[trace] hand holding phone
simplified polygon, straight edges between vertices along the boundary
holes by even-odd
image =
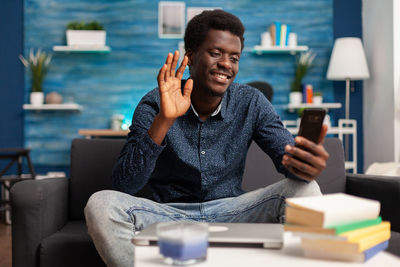
[[[323,109],[305,109],[302,114],[302,116],[298,134],[298,136],[301,136],[317,144],[320,136],[325,115],[326,115],[326,111]]]
[[[282,163],[290,172],[303,179],[310,181],[316,179],[326,166],[326,162],[329,156],[322,144],[323,136],[321,136],[326,134],[327,128],[323,127],[323,123],[326,111],[322,109],[305,109],[303,112],[298,135],[304,138],[303,140],[297,140],[295,147],[288,145],[285,147],[285,151],[289,154],[283,156]]]

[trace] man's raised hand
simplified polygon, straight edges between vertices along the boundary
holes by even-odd
[[[193,79],[188,79],[185,84],[184,89],[182,94],[181,82],[183,74],[188,62],[187,56],[185,56],[179,68],[175,71],[179,58],[179,52],[176,50],[173,56],[170,52],[167,57],[166,62],[160,70],[157,78],[160,94],[160,115],[165,119],[170,120],[174,120],[179,117],[186,113],[190,106],[191,101],[190,98],[193,86]]]

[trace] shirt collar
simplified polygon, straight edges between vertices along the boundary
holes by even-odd
[[[216,109],[211,115],[211,117],[216,116],[221,110],[222,104],[222,100]],[[199,115],[192,104],[191,103],[191,107],[194,113],[198,118],[199,116]]]

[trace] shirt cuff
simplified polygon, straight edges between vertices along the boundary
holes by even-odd
[[[163,150],[166,146],[166,143],[165,138],[163,141],[161,145],[159,145],[153,141],[153,140],[149,135],[147,132],[142,140],[145,147],[148,148],[148,151],[152,151],[154,153],[152,154],[157,154],[159,155]]]

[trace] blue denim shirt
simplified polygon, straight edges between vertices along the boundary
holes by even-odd
[[[281,163],[282,157],[285,153],[284,148],[286,144],[294,144],[293,137],[283,126],[279,117],[274,110],[271,104],[260,91],[247,85],[234,83],[229,86],[222,99],[220,112],[204,121],[197,117],[191,107],[183,116],[177,119],[169,130],[161,146],[157,145],[149,136],[147,132],[160,109],[160,102],[158,88],[151,91],[144,96],[135,110],[126,144],[113,171],[113,183],[114,189],[133,195],[137,193],[147,182],[153,190],[153,200],[163,203],[172,202],[199,202],[228,197],[234,197],[244,193],[241,187],[247,152],[250,145],[253,140],[271,157],[278,171],[282,173],[287,177],[294,177]]]

